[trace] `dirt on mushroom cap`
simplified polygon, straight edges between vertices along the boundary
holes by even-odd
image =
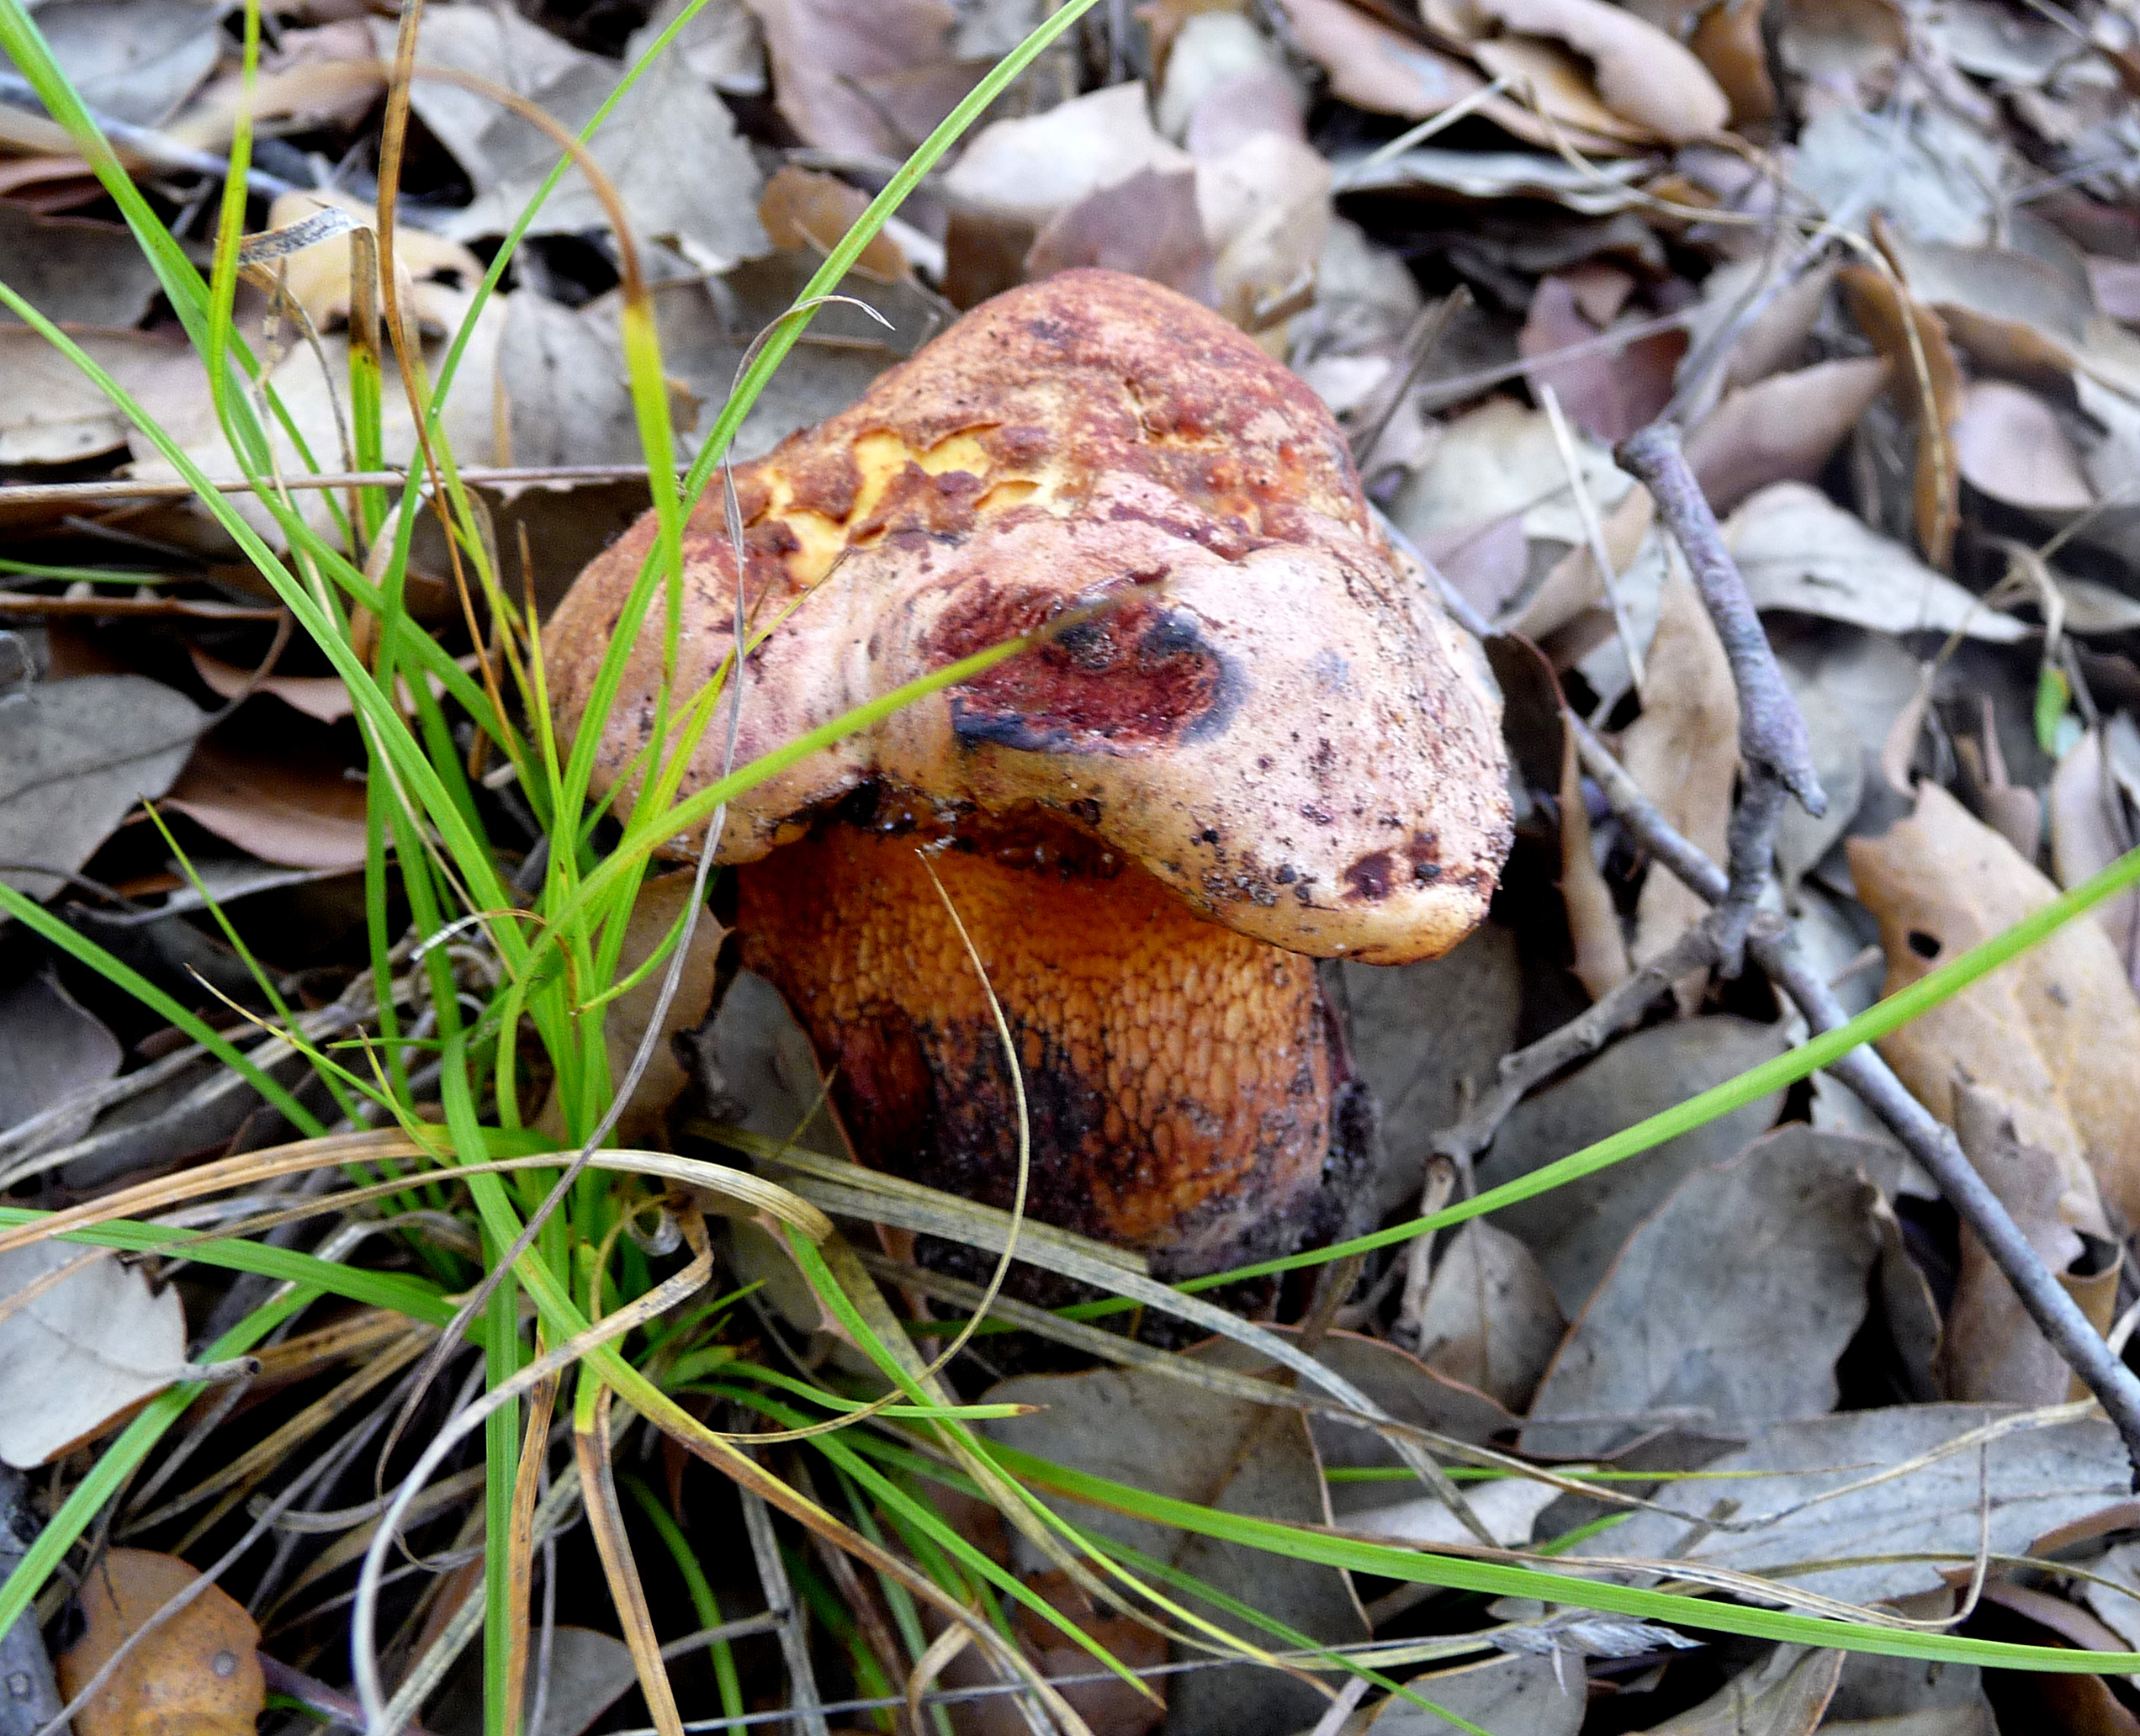
[[[745,606],[760,622],[792,610],[750,661],[739,756],[743,762],[918,675],[1090,601],[1121,597],[1109,614],[960,688],[931,697],[756,788],[729,812],[720,859],[750,861],[794,837],[832,801],[877,778],[989,814],[1039,805],[1131,856],[1205,916],[1289,950],[1395,963],[1444,952],[1482,918],[1512,834],[1496,701],[1474,650],[1375,535],[1339,435],[1319,400],[1239,331],[1182,295],[1120,273],[1081,269],[1011,291],[977,309],[845,412],[736,474],[746,528]],[[654,537],[645,520],[582,574],[547,631],[548,674],[563,732],[575,729],[610,633]],[[681,694],[709,679],[728,651],[737,579],[716,495],[686,529]],[[644,745],[661,665],[658,628],[635,646],[599,760],[598,784],[617,780]],[[685,789],[717,775],[724,743],[709,735]]]

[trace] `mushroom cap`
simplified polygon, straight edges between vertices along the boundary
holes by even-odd
[[[1341,436],[1320,399],[1234,327],[1176,292],[1125,273],[1077,269],[1006,293],[977,308],[841,413],[735,473],[745,528],[745,611],[772,630],[748,659],[739,765],[927,672],[1101,600],[1108,610],[760,783],[730,807],[718,859],[749,862],[798,837],[831,802],[871,781],[915,791],[946,815],[1046,810],[1133,860],[1210,919],[1290,950],[1396,964],[1445,952],[1483,918],[1512,834],[1496,697],[1475,647],[1374,531]],[[607,643],[655,535],[650,514],[585,570],[545,630],[547,674],[561,731],[575,731]],[[738,580],[718,495],[709,491],[686,527],[677,693],[686,696],[715,674],[729,648]],[[655,716],[663,610],[658,600],[633,654],[597,755],[597,789],[627,776]],[[726,732],[710,730],[685,779],[686,793],[719,776]]]

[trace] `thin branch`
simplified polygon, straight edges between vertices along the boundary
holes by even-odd
[[[2117,1428],[2140,1476],[2140,1382],[2095,1329],[2027,1241],[1994,1194],[1966,1158],[1952,1131],[1936,1119],[1873,1050],[1860,1046],[1831,1063],[1827,1071],[1857,1094],[1932,1178],[1957,1215],[1980,1240],[2043,1336],[2098,1400]],[[1719,903],[1728,892],[1727,876],[1701,850],[1673,828],[1602,744],[1578,720],[1571,722],[1585,768],[1599,784],[1613,809],[1657,860],[1703,899]],[[1827,982],[1806,958],[1793,931],[1781,918],[1765,913],[1751,925],[1747,943],[1756,961],[1799,1009],[1815,1034],[1839,1028],[1849,1017]]]

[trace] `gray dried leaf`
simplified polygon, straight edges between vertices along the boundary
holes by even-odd
[[[1775,846],[1776,871],[1787,889],[1793,889],[1848,828],[1864,796],[1865,747],[1850,717],[1820,685],[1793,680],[1787,675],[1807,726],[1813,761],[1828,802],[1825,814],[1816,818],[1795,802],[1788,803],[1777,830]]]
[[[217,24],[224,8],[215,0],[66,0],[38,9],[37,25],[82,101],[105,114],[140,125],[156,126],[172,116],[215,68],[224,43]]]
[[[1917,1459],[1987,1426],[2026,1416],[2013,1407],[1941,1404],[1892,1407],[1777,1423],[1707,1470],[1769,1474],[1740,1484],[1743,1507],[1729,1527],[1714,1530],[1683,1554],[1689,1562],[1775,1577],[1819,1595],[1862,1604],[1942,1588],[1945,1562],[1888,1559],[1796,1571],[1794,1564],[1932,1553],[1966,1564],[1978,1548],[1980,1513],[1988,1510],[1991,1552],[2024,1553],[2035,1538],[2127,1497],[2131,1472],[2112,1425],[2100,1419],[2024,1425],[1978,1444],[1972,1440],[1920,1465]],[[1677,1551],[1687,1536],[1686,1522],[1646,1510],[1570,1552],[1576,1557],[1658,1558]],[[1668,1485],[1651,1497],[1667,1510],[1705,1514],[1716,1501],[1714,1483],[1683,1481]]]
[[[1522,993],[1517,943],[1513,930],[1489,923],[1441,959],[1401,966],[1376,966],[1346,961],[1326,971],[1336,977],[1338,1002],[1344,1009],[1355,1071],[1373,1091],[1381,1112],[1385,1158],[1377,1184],[1375,1214],[1378,1219],[1418,1200],[1433,1134],[1458,1119],[1460,1088],[1466,1079],[1483,1082],[1497,1059],[1512,1046]]]
[[[0,1461],[23,1469],[41,1464],[170,1383],[185,1360],[185,1324],[177,1290],[152,1291],[145,1276],[104,1251],[50,1241],[0,1253],[0,1388],[8,1397],[0,1411]]]
[[[510,410],[514,461],[522,465],[629,463],[643,455],[613,310],[569,309],[526,289],[505,299],[507,310],[498,352],[498,379]]]
[[[1780,1054],[1787,1045],[1782,1030],[1725,1014],[1657,1025],[1625,1038],[1574,1074],[1519,1104],[1503,1124],[1477,1176],[1481,1189],[1519,1178]],[[1725,1162],[1772,1123],[1782,1101],[1779,1091],[1636,1157],[1495,1214],[1498,1225],[1523,1240],[1539,1259],[1565,1314],[1578,1314],[1631,1233],[1688,1174]]]
[[[0,201],[0,257],[8,261],[8,286],[50,319],[63,324],[124,329],[135,326],[147,312],[160,288],[154,270],[129,230],[119,225],[65,218],[44,219],[12,202]],[[0,309],[0,323],[16,324],[13,313]]]
[[[1880,1246],[1868,1209],[1876,1191],[1862,1171],[1859,1144],[1794,1125],[1754,1142],[1733,1162],[1691,1174],[1629,1239],[1573,1327],[1543,1381],[1523,1436],[1524,1450],[1565,1456],[1608,1453],[1666,1416],[1718,1432],[1741,1432],[1767,1421],[1827,1411],[1838,1396],[1834,1363],[1866,1315],[1868,1278]]]
[[[162,796],[190,755],[204,717],[186,696],[146,677],[118,674],[43,684],[0,701],[0,880],[38,899],[50,897],[66,883],[60,876],[82,867],[139,800]]]
[[[989,1421],[980,1426],[1008,1446],[1099,1475],[1232,1513],[1315,1525],[1332,1522],[1321,1465],[1300,1414],[1223,1398],[1152,1373],[1104,1369],[1069,1376],[1020,1376],[993,1387],[984,1401],[1043,1406],[1033,1415]],[[1343,1572],[1175,1531],[1110,1511],[1063,1503],[1046,1495],[1075,1522],[1163,1559],[1322,1643],[1351,1643],[1367,1638],[1367,1624]],[[1191,1672],[1170,1688],[1168,1728],[1173,1736],[1229,1736],[1244,1728],[1286,1729],[1312,1723],[1326,1704],[1320,1692],[1303,1683],[1264,1671]],[[1199,1612],[1234,1632],[1254,1633],[1221,1610],[1206,1606]],[[1036,1559],[1020,1564],[1032,1571],[1047,1565]]]
[[[1465,1224],[1444,1250],[1432,1274],[1419,1324],[1419,1355],[1429,1367],[1486,1393],[1519,1414],[1526,1408],[1561,1340],[1566,1324],[1544,1273],[1523,1243],[1485,1219]]]
[[[1973,594],[1920,562],[1901,545],[1880,536],[1808,484],[1784,481],[1763,490],[1745,502],[1724,524],[1725,541],[1740,564],[1750,595],[1759,610],[1794,610],[1889,633],[1962,631],[1974,638],[2000,643],[2015,643],[2032,631],[2011,617],[1983,606]]]
[[[0,1130],[13,1128],[78,1091],[113,1078],[124,1057],[118,1040],[99,1019],[79,1006],[48,969],[0,987]],[[86,1128],[94,1112],[84,1112],[75,1125],[52,1129],[53,1143],[66,1143]]]
[[[1653,1728],[1651,1736],[1812,1736],[1835,1692],[1845,1653],[1783,1644],[1761,1663],[1736,1676],[1707,1701]]]
[[[1564,1683],[1549,1654],[1503,1658],[1458,1670],[1414,1678],[1405,1686],[1424,1700],[1496,1736],[1574,1736],[1581,1723],[1586,1703],[1580,1670]],[[1394,1696],[1385,1702],[1368,1726],[1373,1736],[1455,1736],[1461,1727]]]

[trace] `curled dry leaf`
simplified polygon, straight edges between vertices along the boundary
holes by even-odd
[[[1745,1433],[1747,1426],[1831,1410],[1838,1395],[1835,1363],[1866,1316],[1868,1278],[1881,1246],[1869,1210],[1877,1191],[1863,1174],[1864,1143],[1793,1125],[1755,1142],[1730,1162],[1692,1173],[1631,1236],[1571,1330],[1541,1384],[1523,1434],[1524,1451],[1568,1456],[1608,1452],[1652,1428],[1674,1422],[1712,1432]]]
[[[1622,739],[1622,755],[1628,771],[1672,825],[1716,861],[1724,860],[1739,759],[1737,695],[1728,660],[1707,610],[1690,580],[1676,565],[1665,583],[1657,628],[1650,645],[1643,712]],[[1670,874],[1653,866],[1639,893],[1631,956],[1638,965],[1664,951],[1708,911],[1707,902]],[[1695,973],[1675,986],[1682,1012],[1691,1012],[1702,1000],[1707,973]]]
[[[1729,115],[1729,101],[1699,60],[1674,39],[1633,13],[1601,0],[1468,0],[1470,6],[1513,34],[1558,40],[1592,65],[1598,98],[1614,114],[1664,141],[1687,144],[1722,130]]]
[[[152,1290],[145,1275],[105,1251],[49,1241],[0,1253],[0,1388],[8,1397],[0,1413],[0,1460],[21,1469],[44,1463],[104,1431],[137,1405],[168,1385],[185,1362],[185,1321],[176,1289]]]
[[[1917,435],[1913,511],[1919,546],[1931,564],[1943,569],[1950,564],[1958,516],[1959,474],[1954,454],[1953,428],[1962,410],[1963,381],[1945,326],[1931,307],[1911,299],[1891,278],[1871,267],[1853,264],[1840,273],[1851,313],[1891,368],[1890,386],[1911,415]]]
[[[1883,1040],[1880,1049],[1907,1086],[1951,1125],[1956,1075],[1998,1091],[2013,1107],[2019,1138],[2056,1154],[2084,1197],[2089,1172],[2116,1223],[2140,1222],[2140,1007],[2116,949],[2098,925],[2076,921]],[[2057,887],[1936,784],[1920,786],[1915,812],[1881,836],[1849,840],[1849,860],[1861,899],[1878,919],[1888,967],[1884,992],[1892,995],[2055,897]]]
[[[786,164],[768,181],[759,203],[759,219],[775,248],[811,248],[821,254],[829,253],[867,207],[868,197],[838,177]],[[905,256],[891,236],[879,231],[863,251],[852,268],[865,278],[887,283],[912,275]]]
[[[1331,94],[1361,109],[1415,119],[1437,114],[1484,87],[1486,81],[1468,65],[1382,24],[1343,0],[1282,0],[1283,8],[1302,50],[1321,65],[1329,77]]]
[[[2039,1331],[1978,1237],[1964,1225],[1954,1297],[1947,1315],[1937,1366],[1945,1395],[1950,1399],[2041,1405],[2063,1401],[2074,1379],[2066,1363]],[[1994,1092],[1962,1084],[1953,1094],[1957,1130],[1965,1152],[2051,1273],[2064,1277],[2083,1259],[2087,1246],[2075,1223],[2100,1223],[2100,1201],[2070,1198],[2074,1179],[2055,1155],[2017,1138],[2010,1109]]]
[[[2005,504],[2038,511],[2068,513],[2083,511],[2094,503],[2095,493],[2083,469],[2079,456],[2053,410],[2033,393],[2006,381],[1986,378],[1969,384],[1952,434],[1960,476],[1982,493]]]
[[[19,326],[0,326],[0,364],[10,389],[0,409],[0,465],[67,464],[124,448],[132,424],[98,387],[40,336]],[[77,334],[75,340],[117,383],[138,396],[168,381],[199,378],[190,347],[145,334],[114,331]]]
[[[1760,489],[1785,479],[1811,483],[1889,381],[1893,365],[1883,358],[1852,357],[1824,362],[1793,373],[1775,375],[1729,392],[1687,439],[1687,458],[1714,510],[1726,514]]]
[[[444,336],[461,310],[448,290],[472,287],[481,281],[485,267],[465,246],[429,233],[397,223],[393,247],[398,304],[427,339]],[[278,274],[289,296],[299,304],[318,333],[347,329],[351,317],[357,248],[355,236],[341,236],[315,243],[263,268],[271,275]],[[267,226],[271,232],[303,223],[327,209],[341,210],[373,231],[374,259],[379,259],[377,210],[369,203],[336,191],[295,192],[280,196],[270,205]],[[384,321],[385,304],[374,287],[374,302]]]
[[[162,796],[184,766],[202,725],[202,712],[184,696],[144,676],[114,674],[44,683],[0,702],[0,879],[36,898],[50,898],[66,884],[61,876],[82,867],[140,799]]]
[[[251,1736],[265,1702],[266,1689],[257,1650],[259,1631],[241,1605],[213,1585],[137,1643],[75,1720],[77,1736]],[[85,1625],[82,1638],[57,1660],[61,1692],[71,1700],[127,1640],[168,1602],[199,1580],[199,1571],[176,1557],[143,1550],[118,1548],[107,1552],[86,1575],[77,1597]]]

